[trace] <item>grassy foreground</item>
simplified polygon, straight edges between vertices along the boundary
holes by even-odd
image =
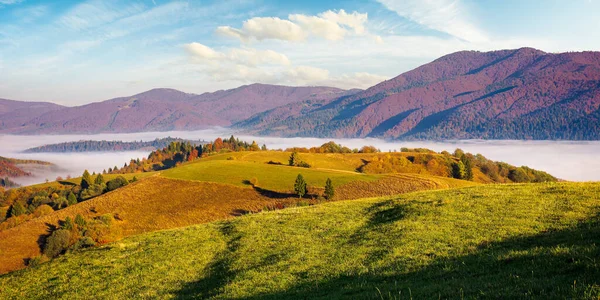
[[[69,254],[40,266],[0,276],[0,299],[94,298],[218,298],[222,299],[343,298],[403,299],[444,298],[578,298],[597,299],[600,294],[600,183],[556,183],[547,184],[481,186],[450,190],[418,192],[393,197],[339,202],[251,215],[229,220],[131,237],[103,247]]]

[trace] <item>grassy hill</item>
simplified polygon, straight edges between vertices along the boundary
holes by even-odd
[[[577,298],[598,299],[600,291],[600,183],[543,183],[514,185],[489,185],[437,191],[424,191],[390,197],[334,202],[315,206],[260,213],[208,224],[143,234],[98,248],[71,253],[45,264],[0,276],[0,298],[86,298],[92,296],[110,298],[116,295],[123,298],[215,298],[219,299],[346,298],[398,299],[451,298]],[[149,182],[153,177],[137,183]]]
[[[302,154],[301,158],[316,166],[311,169],[269,164],[265,162],[276,160],[284,163],[290,153],[272,152],[242,152],[217,155],[184,164],[178,167],[157,173],[151,172],[124,175],[128,180],[136,176],[140,181],[119,189],[0,231],[0,274],[23,268],[28,260],[41,254],[41,247],[49,231],[68,217],[74,218],[78,213],[87,219],[109,214],[117,218],[121,236],[125,237],[153,231],[210,222],[229,218],[274,207],[295,206],[299,199],[292,193],[295,178],[300,172],[306,179],[309,186],[309,202],[315,203],[317,195],[321,192],[327,178],[331,178],[336,189],[335,200],[343,200],[390,195],[422,190],[441,189],[476,185],[472,182],[419,174],[364,174],[353,171],[353,164],[360,164],[360,156],[347,154],[346,159],[338,159],[343,155]],[[36,187],[77,184],[81,179],[75,178],[66,181],[46,183]],[[247,184],[253,177],[259,182],[254,186]],[[118,174],[105,175],[106,181],[115,178]]]

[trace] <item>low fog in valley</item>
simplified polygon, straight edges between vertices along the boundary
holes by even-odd
[[[218,137],[228,137],[233,133],[242,140],[255,141],[261,145],[266,144],[269,149],[283,149],[296,146],[301,147],[318,146],[332,139],[260,137],[238,135],[227,129],[217,128],[218,129],[183,132],[151,132],[123,134],[73,135],[16,136],[6,135],[0,136],[0,156],[15,158],[42,160],[56,164],[51,167],[36,167],[30,170],[35,176],[15,179],[19,184],[30,184],[53,180],[58,176],[78,176],[86,169],[97,172],[116,166],[120,167],[131,159],[146,157],[150,152],[143,151],[71,153],[21,153],[26,149],[47,144],[84,140],[99,140],[146,141],[164,137],[174,137],[198,140],[213,140]],[[501,161],[518,166],[524,165],[547,172],[559,178],[572,181],[589,181],[600,180],[600,163],[597,159],[597,155],[600,151],[600,142],[538,141],[487,141],[475,140],[438,142],[426,141],[386,141],[378,139],[333,139],[336,142],[351,148],[359,148],[365,145],[372,145],[383,151],[399,151],[400,147],[418,148],[428,148],[439,152],[445,150],[452,152],[457,147],[474,154],[480,153],[492,160]]]

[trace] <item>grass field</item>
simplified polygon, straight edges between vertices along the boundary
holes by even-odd
[[[596,299],[600,296],[600,183],[549,183],[537,184],[480,186],[449,190],[417,192],[392,197],[335,202],[322,205],[249,215],[229,220],[131,237],[102,247],[69,254],[46,264],[0,276],[0,298],[57,299],[94,298],[205,298],[228,299],[340,298],[405,299],[458,298],[563,298]]]

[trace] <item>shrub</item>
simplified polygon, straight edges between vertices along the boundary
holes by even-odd
[[[460,179],[464,179],[466,174],[465,171],[465,167],[463,163],[461,162],[456,162],[452,164],[452,174],[453,178]]]
[[[299,167],[307,168],[311,168],[311,165],[304,161],[300,161],[297,165]]]
[[[127,185],[128,183],[128,181],[122,176],[118,176],[118,177],[112,180],[108,181],[107,185],[107,189],[108,191],[112,191],[119,188]]]
[[[88,187],[88,188],[81,191],[80,197],[82,200],[86,200],[100,195],[106,190],[107,186],[104,184],[92,184],[92,185]]]
[[[75,250],[92,247],[96,245],[96,243],[91,237],[87,237],[87,236],[80,239],[69,249],[74,250]]]
[[[48,257],[52,258],[56,257],[65,251],[69,247],[69,243],[71,236],[71,231],[64,229],[60,229],[55,231],[47,238],[43,253]]]
[[[288,162],[289,166],[295,166],[297,165],[299,161],[298,154],[297,152],[293,152],[290,156],[289,160]]]

